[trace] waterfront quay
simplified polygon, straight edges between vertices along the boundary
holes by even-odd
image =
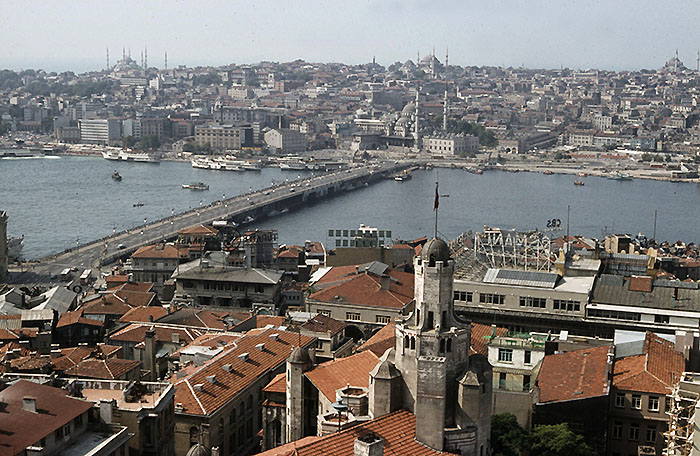
[[[275,214],[285,209],[296,209],[323,199],[344,193],[375,182],[410,166],[408,162],[367,165],[353,167],[308,178],[283,183],[234,197],[216,201],[211,204],[126,230],[64,251],[60,253],[41,258],[30,264],[26,264],[10,278],[13,283],[34,284],[52,282],[54,277],[63,269],[67,267],[98,268],[128,256],[142,246],[175,239],[178,231],[201,224],[208,224],[215,221],[224,220],[243,225]]]

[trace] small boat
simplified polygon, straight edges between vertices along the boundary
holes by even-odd
[[[546,170],[542,173],[545,175],[550,175],[554,174],[553,171],[549,170]]]
[[[404,171],[394,177],[394,181],[401,182],[406,181],[411,179],[412,177],[411,173],[407,170],[404,170]]]
[[[588,175],[584,172],[579,172],[576,174],[580,177],[584,177]]]
[[[206,184],[202,182],[196,182],[198,183],[182,184],[182,188],[185,189],[195,190],[202,191],[209,190],[209,186]]]
[[[122,176],[115,170],[113,174],[112,175],[112,179],[116,181],[120,181],[122,180]]]
[[[143,207],[144,205],[144,203],[142,202],[138,202],[133,204],[133,207]]]
[[[608,179],[621,181],[628,180],[632,180],[632,176],[628,174],[620,172],[617,172],[613,174],[608,176]]]
[[[579,186],[583,186],[586,184],[583,181],[577,180],[575,182],[574,180],[574,185]]]

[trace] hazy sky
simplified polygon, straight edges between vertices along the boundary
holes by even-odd
[[[170,1],[154,0],[126,1],[0,0],[0,68],[41,68],[52,71],[102,69],[105,65],[105,49],[109,47],[111,64],[121,57],[122,47],[131,48],[131,57],[138,61],[144,47],[148,48],[149,66],[163,67],[164,51],[168,52],[168,65],[219,65],[231,63],[254,63],[262,60],[287,61],[299,58],[309,61],[357,63],[370,62],[373,56],[384,65],[425,55],[435,48],[441,62],[448,45],[451,63],[462,65],[521,66],[543,68],[569,67],[574,68],[626,69],[659,68],[678,47],[680,59],[690,68],[695,68],[696,53],[700,45],[700,1],[638,0],[573,1],[569,0],[432,0],[337,0]]]

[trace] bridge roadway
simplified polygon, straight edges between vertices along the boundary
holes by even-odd
[[[63,269],[69,267],[81,268],[96,268],[132,254],[139,247],[176,238],[178,231],[201,224],[206,224],[218,220],[235,220],[240,223],[249,216],[259,219],[271,215],[270,211],[279,211],[285,208],[296,208],[320,199],[344,192],[374,182],[409,166],[411,163],[385,163],[348,168],[270,187],[254,192],[234,197],[140,226],[70,249],[58,254],[42,258],[32,265],[25,265],[28,271],[12,273],[11,283],[31,285],[57,282],[57,275]]]

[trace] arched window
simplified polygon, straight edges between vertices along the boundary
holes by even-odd
[[[452,350],[452,341],[453,340],[449,339],[447,341],[447,352],[451,352]]]
[[[435,267],[436,262],[434,254],[430,254],[429,258],[429,262],[428,266],[431,267]]]
[[[410,347],[411,349],[415,349],[415,337],[411,337],[410,342]]]
[[[231,410],[230,415],[230,424],[232,427],[235,426],[236,420],[237,411],[235,407]]]
[[[189,431],[190,435],[190,447],[198,443],[199,432],[197,427],[196,426],[192,426]]]
[[[404,338],[404,348],[409,348],[410,340],[409,336],[407,334]]]
[[[279,420],[274,420],[271,425],[272,431],[272,439],[274,446],[278,446],[282,445],[282,433],[281,424]]]
[[[446,344],[445,339],[441,339],[440,341],[439,348],[439,352],[442,354],[446,353],[445,352],[445,348]]]

